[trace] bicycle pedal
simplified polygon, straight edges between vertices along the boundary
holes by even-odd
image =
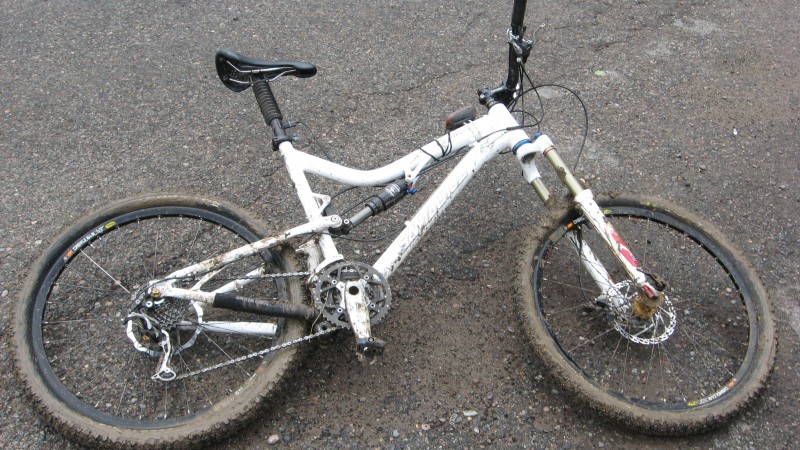
[[[385,347],[385,341],[374,337],[362,338],[358,339],[356,347],[356,352],[359,357],[375,358],[375,357],[383,355]]]

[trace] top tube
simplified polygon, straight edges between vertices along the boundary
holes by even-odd
[[[506,118],[500,111],[490,110],[488,114],[453,131],[433,141],[397,160],[378,168],[367,170],[360,170],[344,166],[295,149],[290,142],[284,142],[280,144],[279,149],[289,171],[298,171],[319,176],[351,186],[375,186],[384,185],[392,181],[405,176],[407,172],[423,168],[432,160],[443,156],[445,150],[450,151],[455,151],[468,146],[490,135],[504,130],[509,125],[498,117]]]

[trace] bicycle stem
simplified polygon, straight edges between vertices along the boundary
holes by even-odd
[[[527,0],[515,0],[511,20],[511,25],[508,31],[508,69],[505,81],[499,86],[495,88],[483,88],[478,90],[479,102],[489,108],[499,103],[507,106],[520,94],[521,81],[520,65],[526,62],[532,47],[531,43],[524,39],[525,28],[524,24],[524,18]]]

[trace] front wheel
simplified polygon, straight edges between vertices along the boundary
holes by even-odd
[[[598,199],[599,206],[650,277],[665,285],[666,300],[652,314],[638,314],[633,286],[605,244],[574,207],[559,212],[554,219],[527,237],[518,269],[517,284],[527,331],[543,360],[563,384],[600,413],[646,433],[666,435],[700,432],[726,422],[747,406],[763,388],[773,364],[776,347],[775,327],[768,296],[752,269],[724,237],[707,222],[668,202],[634,196],[620,196]],[[615,286],[615,301],[594,282],[588,269],[601,262]],[[587,265],[586,251],[580,246],[587,246],[598,260]]]
[[[296,359],[297,346],[253,358],[254,353],[304,336],[304,322],[223,311],[172,298],[143,312],[171,337],[173,381],[153,380],[165,348],[143,319],[130,319],[136,297],[151,282],[177,270],[265,237],[266,229],[247,214],[226,203],[182,195],[150,195],[124,200],[89,216],[60,235],[32,269],[21,294],[14,321],[18,370],[37,406],[48,417],[53,426],[90,447],[194,447],[229,434],[255,413],[273,391]],[[223,269],[176,281],[187,290],[201,285],[209,292],[251,273],[284,273],[297,271],[290,251],[265,251],[233,263]],[[274,303],[300,303],[303,299],[297,278],[261,278],[244,285],[237,293],[248,297],[265,298]],[[244,322],[252,333],[230,332]]]

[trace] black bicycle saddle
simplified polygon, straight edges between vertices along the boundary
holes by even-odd
[[[216,54],[215,61],[218,75],[221,81],[232,91],[239,92],[250,87],[254,79],[261,78],[271,81],[285,75],[289,75],[301,78],[309,78],[317,73],[316,66],[310,63],[299,61],[266,61],[248,57],[227,49],[219,49]]]

